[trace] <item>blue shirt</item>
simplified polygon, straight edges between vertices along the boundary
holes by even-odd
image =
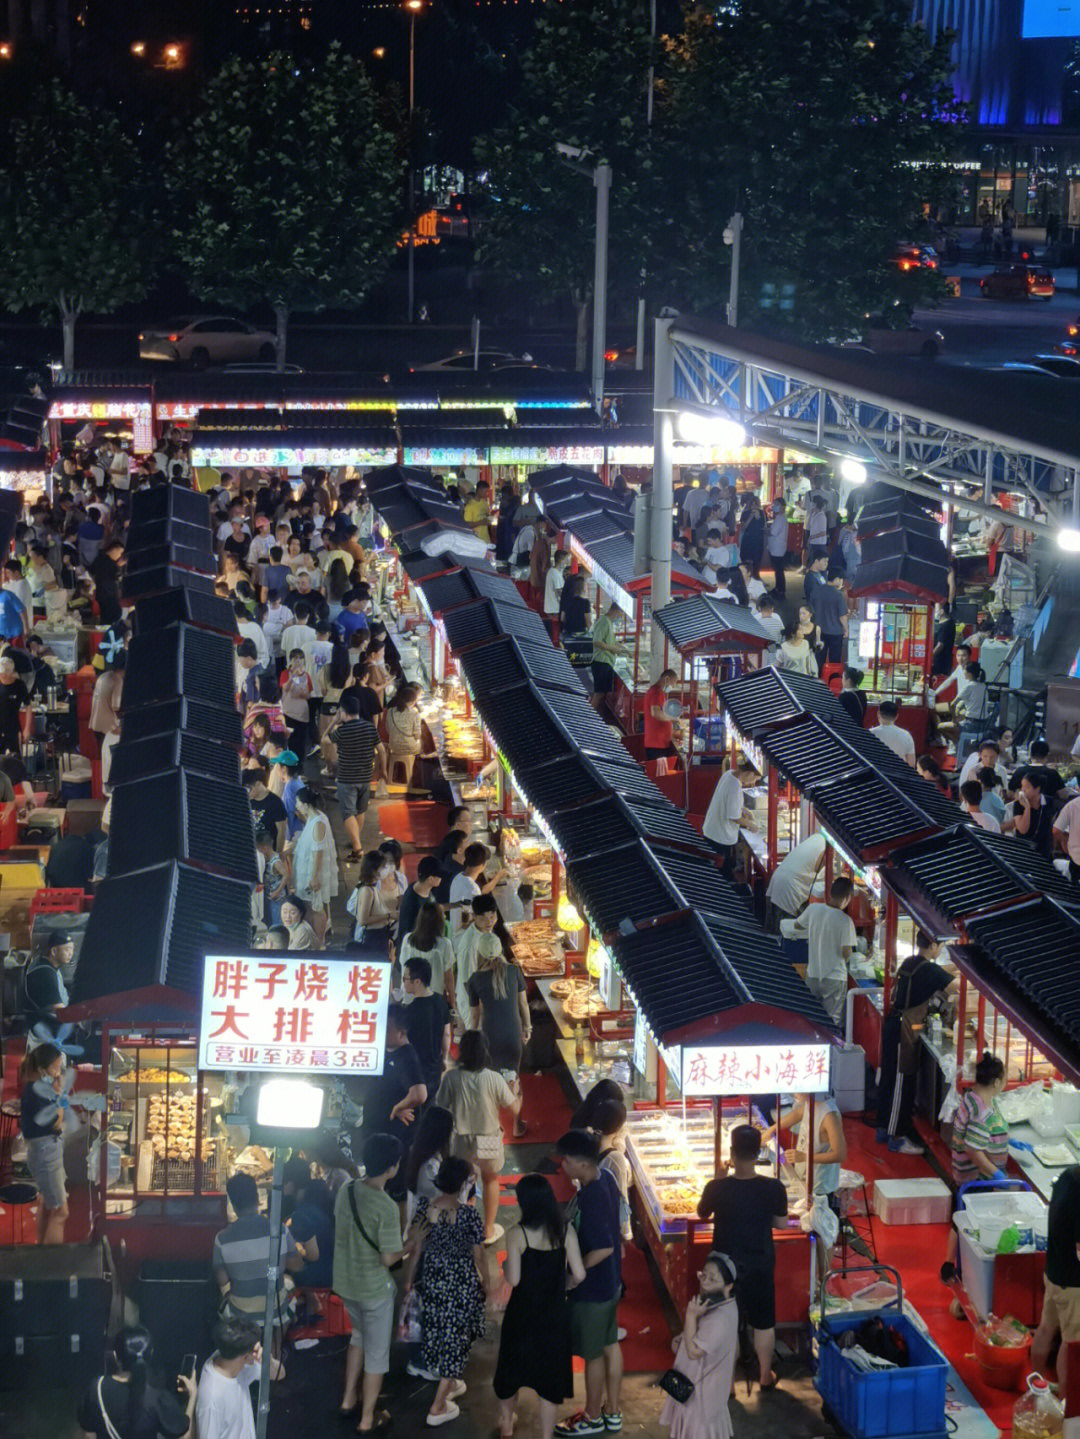
[[[299,776],[287,781],[282,794],[282,800],[285,806],[287,819],[287,838],[291,838],[298,834],[303,827],[303,822],[296,812],[296,797],[299,789],[304,787],[305,783],[304,779]]]
[[[290,1219],[290,1231],[295,1241],[303,1245],[314,1236],[319,1250],[319,1259],[313,1263],[306,1263],[295,1276],[296,1285],[304,1287],[329,1288],[332,1282],[334,1234],[334,1216],[308,1196],[297,1207]],[[313,1186],[322,1184],[325,1189],[324,1181],[313,1181]]]
[[[347,644],[352,635],[359,630],[369,628],[368,618],[361,612],[354,612],[345,607],[338,615],[336,624],[343,641]]]
[[[583,1260],[589,1252],[610,1248],[612,1252],[607,1258],[587,1269],[585,1279],[569,1293],[570,1302],[588,1301],[595,1302],[608,1301],[616,1296],[620,1281],[621,1253],[620,1195],[616,1181],[608,1170],[599,1170],[596,1179],[581,1188],[571,1206],[570,1223],[574,1226]]]
[[[6,639],[16,638],[25,632],[26,608],[15,594],[7,590],[0,590],[0,636]]]

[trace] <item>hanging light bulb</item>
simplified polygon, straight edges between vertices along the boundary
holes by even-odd
[[[584,927],[584,922],[576,907],[564,896],[559,903],[557,913],[557,922],[559,929],[567,933],[577,933]]]
[[[603,965],[602,961],[603,947],[600,941],[596,936],[592,934],[588,945],[586,957],[586,971],[594,979],[599,979],[603,971]]]

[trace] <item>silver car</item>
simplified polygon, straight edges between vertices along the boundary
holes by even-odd
[[[183,316],[166,326],[139,333],[140,358],[144,360],[189,363],[197,367],[234,362],[274,360],[276,353],[274,332],[258,329],[244,321],[229,316]]]

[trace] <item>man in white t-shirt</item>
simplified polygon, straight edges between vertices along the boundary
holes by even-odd
[[[1053,839],[1060,848],[1064,850],[1068,859],[1070,876],[1074,883],[1080,886],[1080,797],[1069,800],[1059,812],[1053,823]]]
[[[488,859],[488,849],[480,842],[471,842],[465,848],[463,870],[452,878],[449,891],[449,903],[451,918],[451,932],[454,933],[468,923],[471,916],[472,901],[482,893],[491,893],[499,882],[507,877],[508,872],[502,868],[492,877],[485,876],[483,872]]]
[[[806,935],[808,945],[807,986],[818,997],[829,1016],[837,1023],[841,1020],[848,981],[848,961],[855,948],[856,934],[853,922],[845,912],[853,894],[853,882],[845,876],[833,881],[826,904],[811,904],[794,924],[794,933]]]
[[[259,1379],[262,1353],[257,1326],[247,1321],[226,1318],[218,1324],[215,1331],[216,1351],[206,1362],[199,1378],[196,1405],[196,1431],[200,1439],[255,1439],[256,1429],[250,1389]],[[284,1372],[280,1361],[271,1358],[270,1373],[273,1380],[281,1378]]]
[[[979,780],[972,778],[960,785],[961,808],[973,823],[991,833],[1001,833],[1001,824],[995,817],[982,811],[982,786]]]
[[[975,778],[979,769],[985,767],[996,771],[1004,787],[1010,778],[1007,768],[1001,762],[999,746],[996,741],[987,738],[981,741],[977,750],[973,750],[962,766],[959,777],[959,785],[963,786],[968,780]]]
[[[260,674],[269,671],[271,660],[269,644],[261,627],[251,617],[243,601],[234,601],[234,610],[237,620],[237,626],[241,639],[250,639],[256,646],[256,666]]]
[[[766,889],[768,927],[772,933],[778,931],[780,919],[795,917],[800,914],[810,899],[818,875],[824,863],[827,843],[823,835],[819,832],[811,835],[793,848],[775,868]]]
[[[545,580],[544,603],[544,615],[556,617],[559,615],[561,595],[565,581],[566,566],[569,559],[569,552],[558,548],[554,553]]]
[[[722,870],[729,878],[734,868],[734,855],[741,827],[754,828],[753,816],[744,803],[743,791],[758,779],[757,769],[744,757],[740,757],[734,766],[722,775],[712,795],[703,824],[703,834],[721,849],[723,856]]]
[[[885,700],[879,706],[879,724],[871,728],[870,732],[885,744],[896,754],[913,767],[916,763],[916,753],[914,740],[910,732],[896,723],[899,712],[896,702]]]

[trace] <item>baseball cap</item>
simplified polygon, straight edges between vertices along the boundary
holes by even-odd
[[[297,765],[299,762],[298,756],[291,750],[283,750],[279,755],[267,758],[270,764]]]
[[[64,931],[54,931],[49,938],[49,947],[53,948],[73,943],[71,935]]]

